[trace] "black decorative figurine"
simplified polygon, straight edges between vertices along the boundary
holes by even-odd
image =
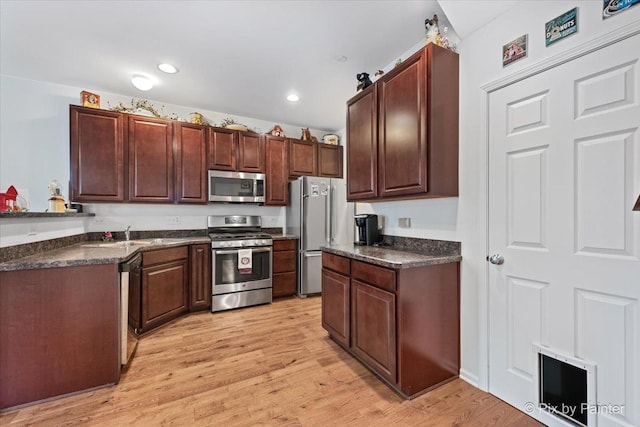
[[[363,72],[356,75],[358,81],[357,90],[359,91],[364,89],[373,84],[369,77],[369,74]]]

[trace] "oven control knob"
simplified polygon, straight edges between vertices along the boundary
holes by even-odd
[[[246,242],[240,242],[240,246],[243,247],[247,246],[246,245]]]

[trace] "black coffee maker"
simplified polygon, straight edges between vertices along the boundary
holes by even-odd
[[[358,227],[358,241],[354,242],[355,245],[372,245],[379,242],[380,238],[378,230],[378,216],[374,214],[359,214],[354,217],[356,226]]]

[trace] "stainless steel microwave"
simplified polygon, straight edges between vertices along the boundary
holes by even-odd
[[[208,185],[209,193],[208,198],[209,202],[259,203],[264,203],[265,199],[265,174],[255,173],[208,170]]]

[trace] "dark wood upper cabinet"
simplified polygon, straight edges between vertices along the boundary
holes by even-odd
[[[377,85],[373,85],[363,91],[347,102],[347,200],[373,199],[378,196],[377,175],[378,171],[377,142]]]
[[[426,79],[421,78],[425,73],[423,55],[414,56],[402,63],[402,68],[389,78],[381,80],[378,85],[379,117],[378,151],[379,167],[378,171],[379,193],[380,197],[409,194],[423,193],[427,192],[427,158],[426,154],[427,140],[426,136],[427,116]]]
[[[237,132],[229,129],[209,127],[208,169],[236,171],[237,167],[237,157],[236,153],[237,141]]]
[[[293,139],[289,139],[289,176],[293,178],[301,176],[314,176],[334,178],[343,178],[343,150],[342,146],[331,145],[309,141],[305,141]]]
[[[414,54],[375,83],[373,87],[354,97],[347,104],[347,133],[349,142],[347,164],[348,200],[400,199],[432,197],[449,197],[458,195],[458,55],[441,47],[430,44]],[[377,161],[372,158],[377,152]]]
[[[129,169],[129,201],[136,202],[173,202],[174,198],[173,129],[172,121],[168,120],[136,116],[128,116]]]
[[[126,200],[125,153],[126,147],[125,132],[127,123],[124,114],[75,106],[70,106],[70,121],[71,189],[70,200],[76,202],[102,201],[107,202],[121,202]]]
[[[207,203],[207,128],[200,125],[177,122],[174,124],[176,164],[176,201],[179,203]]]
[[[265,139],[266,163],[266,188],[265,205],[273,205],[286,206],[289,200],[288,189],[288,152],[287,141],[284,137],[266,136]]]
[[[318,143],[293,139],[289,139],[289,175],[293,177],[302,176],[317,176],[318,148]]]
[[[238,158],[238,163],[237,170],[242,172],[265,173],[265,151],[264,138],[258,134],[255,134],[247,132],[238,132],[238,142],[237,146]]]
[[[319,144],[317,145],[318,153],[318,168],[317,173],[319,177],[342,178],[343,176],[343,147],[337,145]]]

